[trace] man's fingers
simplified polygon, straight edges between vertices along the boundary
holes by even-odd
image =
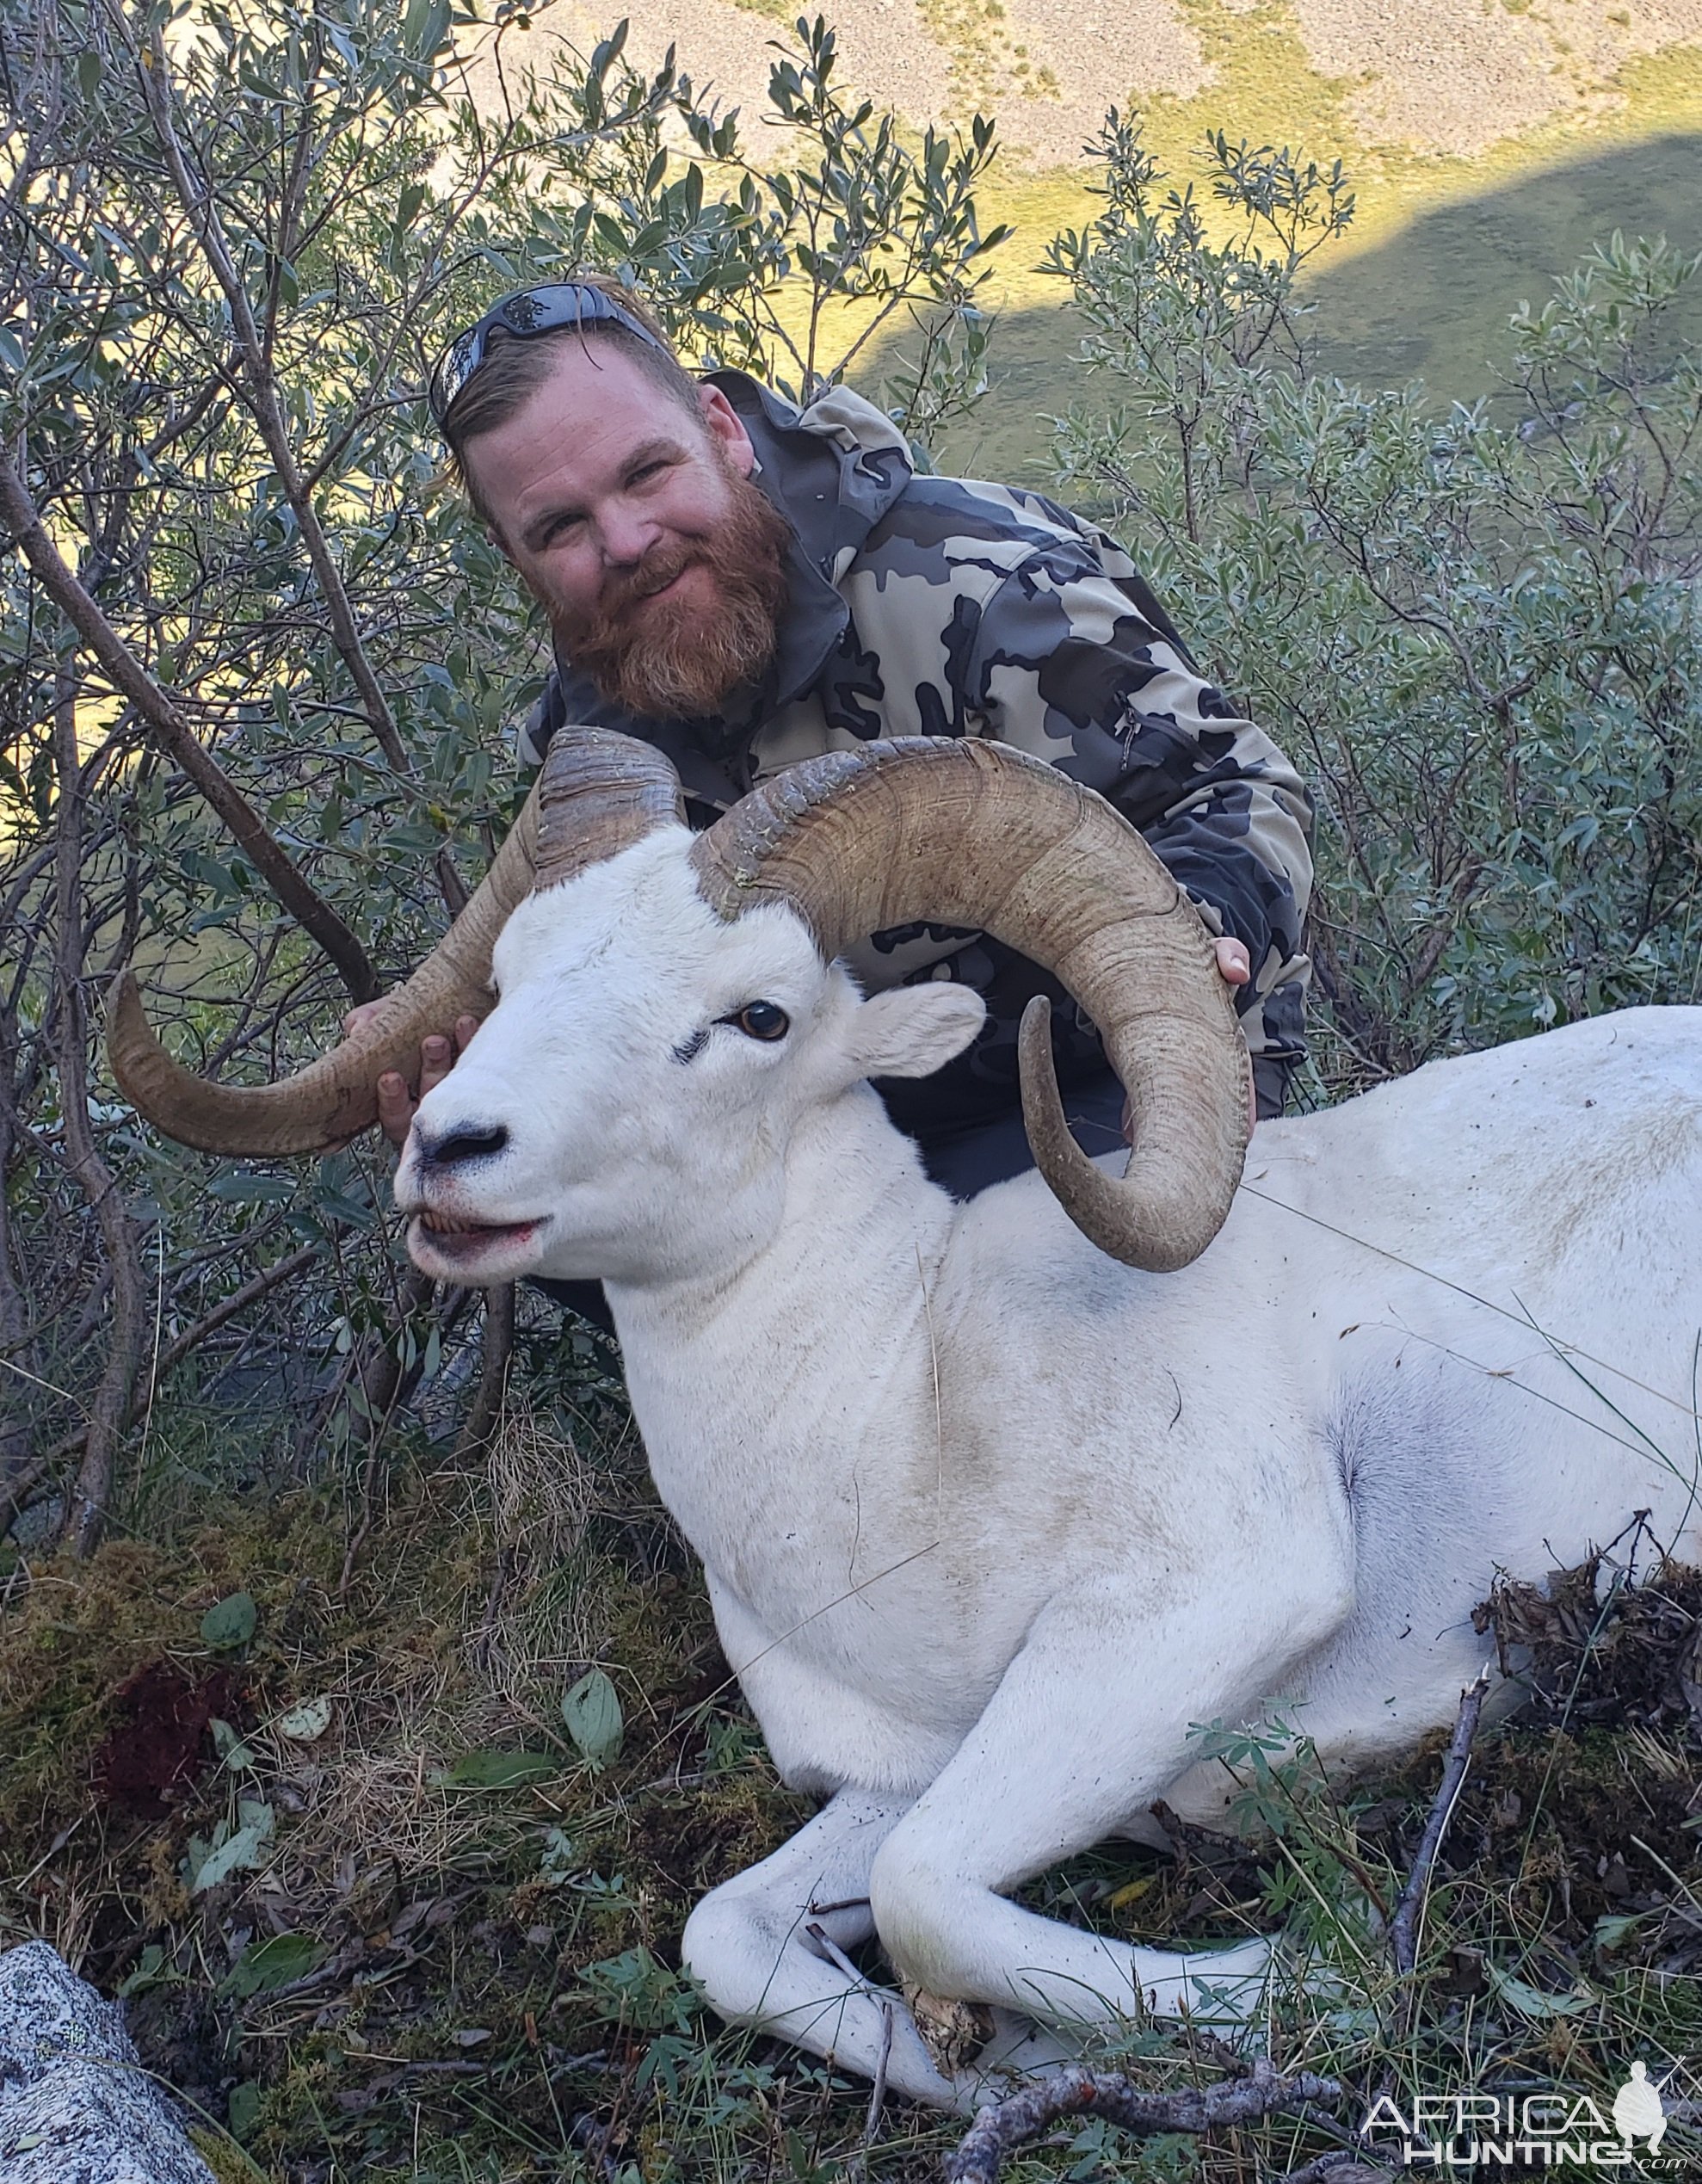
[[[363,1030],[382,1004],[378,1000],[358,1005],[345,1014],[342,1021],[342,1027],[345,1037],[355,1036]]]
[[[385,1135],[394,1145],[401,1146],[406,1138],[416,1106],[404,1079],[397,1072],[385,1072],[378,1080],[379,1122]]]
[[[446,1077],[453,1064],[454,1053],[448,1038],[440,1034],[432,1034],[422,1042],[421,1048],[420,1095],[422,1098]]]
[[[1249,953],[1243,942],[1226,936],[1214,940],[1214,949],[1218,969],[1224,981],[1236,987],[1249,984],[1251,975]],[[1257,1122],[1256,1090],[1249,1077],[1248,1093],[1248,1112],[1249,1137]]]
[[[453,1040],[445,1034],[431,1034],[421,1045],[418,1097],[414,1095],[406,1080],[397,1071],[386,1071],[377,1079],[378,1120],[385,1137],[398,1148],[404,1144],[419,1101],[445,1078],[478,1029],[478,1018],[466,1013],[456,1020]],[[359,1031],[362,1020],[376,1004],[368,1003],[351,1012],[344,1020],[345,1032]]]
[[[1214,946],[1218,969],[1227,983],[1238,986],[1249,984],[1251,975],[1249,954],[1245,944],[1236,939],[1225,937],[1215,940]]]

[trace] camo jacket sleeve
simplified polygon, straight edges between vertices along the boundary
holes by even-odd
[[[1101,792],[1134,824],[1183,886],[1213,932],[1240,939],[1248,947],[1254,975],[1236,1000],[1266,1103],[1304,1052],[1304,1002],[1310,971],[1301,937],[1311,881],[1310,804],[1298,774],[1271,739],[1201,677],[1159,605],[1121,550],[1103,536],[1049,544],[1014,570],[983,606],[966,668],[969,701],[994,734]],[[990,1009],[1002,1017],[1003,996],[989,992]]]

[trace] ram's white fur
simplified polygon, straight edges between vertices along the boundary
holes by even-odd
[[[719,923],[694,892],[682,830],[670,827],[517,910],[496,950],[502,1001],[456,1070],[424,1100],[398,1181],[404,1208],[527,1230],[458,1244],[414,1225],[411,1249],[427,1271],[487,1283],[528,1273],[605,1278],[657,1486],[704,1562],[721,1638],[785,1777],[830,1801],[777,1855],[715,1890],[689,1922],[684,1954],[719,2009],[872,2070],[891,2007],[838,1953],[877,1929],[890,1959],[922,1987],[1064,2025],[1199,2004],[1202,1985],[1257,1974],[1261,1946],[1192,1960],[1092,1938],[1011,1905],[1007,1892],[1048,1863],[1134,1825],[1156,1798],[1199,1818],[1222,1812],[1224,1779],[1193,1755],[1193,1724],[1244,1720],[1281,1694],[1331,1762],[1371,1762],[1446,1720],[1486,1654],[1470,1618],[1500,1568],[1536,1579],[1619,1536],[1638,1510],[1674,1548],[1694,1528],[1699,1454],[1693,1404],[1702,1289],[1702,1010],[1633,1010],[1428,1069],[1324,1114],[1260,1127],[1229,1225],[1194,1266],[1166,1277],[1125,1270],[1083,1240],[1032,1173],[959,1208],[928,1182],[864,1078],[934,1069],[974,1035],[980,1004],[948,984],[862,997],[783,907]],[[890,2077],[921,2099],[960,2101],[899,2010]],[[790,1035],[767,1046],[716,1020],[760,997],[789,1012]],[[503,1151],[444,1165],[424,1150],[501,1126]]]

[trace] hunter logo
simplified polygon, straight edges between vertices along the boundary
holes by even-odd
[[[1367,2144],[1397,2156],[1404,2169],[1432,2172],[1541,2168],[1672,2172],[1680,2168],[1680,2156],[1659,2152],[1668,2122],[1661,2091],[1669,2080],[1651,2078],[1646,2064],[1638,2060],[1614,2095],[1606,2115],[1594,2097],[1560,2093],[1415,2095],[1403,2108],[1391,2095],[1381,2095],[1366,2115],[1360,2134]]]
[[[1647,2138],[1649,2154],[1656,2154],[1666,2129],[1666,2119],[1658,2085],[1649,2081],[1646,2064],[1640,2059],[1631,2064],[1631,2076],[1615,2095],[1612,2112],[1614,2124],[1628,2148],[1637,2138]]]

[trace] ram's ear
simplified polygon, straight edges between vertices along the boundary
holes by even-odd
[[[864,1002],[854,1015],[851,1033],[853,1053],[860,1076],[914,1078],[927,1077],[965,1050],[985,1021],[986,1008],[979,995],[962,984],[941,980],[884,990]]]

